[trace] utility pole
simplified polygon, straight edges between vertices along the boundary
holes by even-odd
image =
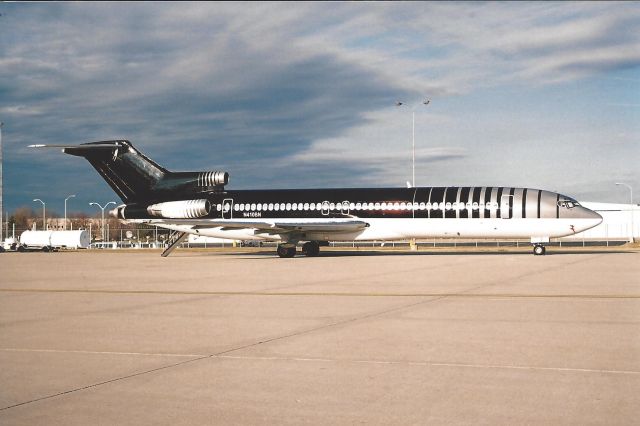
[[[416,188],[415,169],[415,110],[420,104],[417,105],[415,105],[411,108],[412,114],[412,177],[411,186]],[[430,99],[425,99],[421,104],[425,106],[430,104]],[[396,106],[402,106],[406,104],[401,101],[396,102]]]
[[[104,216],[104,212],[105,208],[111,204],[116,204],[116,203],[112,201],[113,202],[109,202],[104,206],[102,206],[98,203],[92,202],[88,204],[91,205],[95,205],[101,209],[102,217],[101,222],[102,234],[101,232],[102,238],[102,243],[104,243],[105,239],[105,228],[104,230],[105,225]]]
[[[3,234],[3,229],[4,220],[3,212],[4,214],[3,205],[3,191],[2,168],[3,159],[2,154],[2,127],[4,123],[0,122],[0,244],[4,243]]]
[[[412,113],[412,178],[410,187],[414,188],[416,187],[415,166],[415,114],[416,108],[421,105],[425,106],[429,105],[430,101],[429,99],[425,99],[421,104],[414,105],[411,109]],[[417,243],[415,238],[411,238],[409,243],[411,251],[416,251],[418,247],[417,248]],[[404,105],[404,102],[398,101],[395,105],[399,107]],[[412,215],[415,215],[415,211],[413,211]]]
[[[65,198],[64,205],[64,229],[66,232],[67,228],[67,200],[71,198],[76,197],[75,193],[74,195],[69,195],[69,196]]]
[[[43,209],[43,230],[47,231],[46,222],[46,206],[45,202],[40,199],[35,199],[33,200],[34,202],[38,201],[42,203]]]

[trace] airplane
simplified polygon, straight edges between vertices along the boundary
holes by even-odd
[[[546,190],[510,187],[445,187],[228,190],[229,173],[224,171],[172,172],[160,166],[139,151],[128,140],[108,140],[74,145],[29,145],[38,148],[62,148],[63,153],[86,158],[124,202],[109,214],[125,223],[142,223],[172,230],[162,257],[166,257],[190,234],[238,240],[265,240],[278,242],[277,253],[282,258],[294,257],[300,242],[302,255],[318,257],[321,245],[327,245],[329,241],[377,241],[431,238],[461,238],[466,239],[529,238],[535,255],[544,255],[550,239],[576,234],[596,226],[603,221],[599,214],[582,206],[573,198]]]

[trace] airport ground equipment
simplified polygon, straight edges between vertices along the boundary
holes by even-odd
[[[90,244],[90,239],[88,231],[84,230],[64,231],[26,231],[21,234],[17,251],[35,250],[50,251],[62,248],[73,249],[88,248]]]

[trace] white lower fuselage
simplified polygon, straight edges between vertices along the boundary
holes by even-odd
[[[369,227],[357,232],[341,233],[308,232],[305,239],[321,241],[353,241],[398,240],[432,238],[490,239],[495,238],[544,240],[571,235],[593,227],[600,223],[600,219],[495,219],[388,219],[368,219]],[[221,227],[209,228],[195,228],[189,225],[172,225],[166,224],[161,226],[168,229],[205,236],[239,240],[262,240],[281,241],[280,235],[266,235],[262,233],[257,233],[252,229],[241,229],[225,230]],[[304,223],[306,219],[278,219],[279,223],[293,222]],[[201,224],[206,226],[207,220],[203,219]],[[228,222],[235,222],[232,218]]]

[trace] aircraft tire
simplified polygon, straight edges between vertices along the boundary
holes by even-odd
[[[533,251],[534,255],[545,255],[546,251],[546,248],[542,245],[534,245]]]
[[[295,246],[291,247],[287,247],[282,245],[278,245],[277,252],[278,255],[282,258],[292,258],[295,256],[296,252],[296,248]]]
[[[318,256],[320,251],[320,247],[318,243],[314,241],[310,241],[302,245],[302,253],[306,256],[310,257],[314,257]]]

